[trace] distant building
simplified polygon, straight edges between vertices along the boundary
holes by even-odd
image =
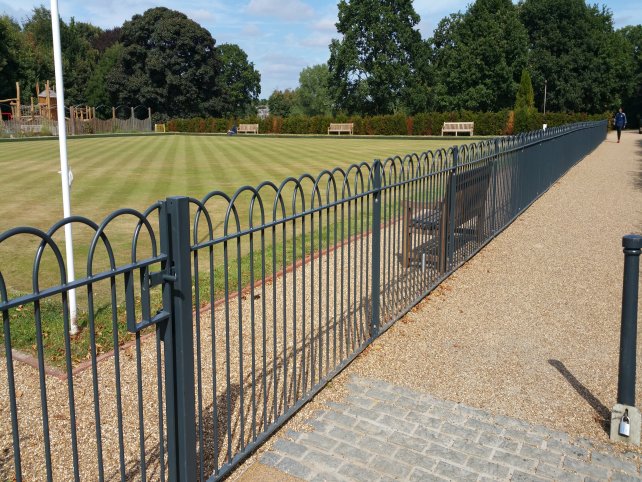
[[[269,107],[266,105],[262,105],[257,107],[257,114],[260,119],[266,119],[269,115]]]

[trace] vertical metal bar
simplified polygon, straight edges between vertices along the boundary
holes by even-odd
[[[330,291],[330,247],[330,210],[326,209],[326,228],[325,226],[326,239],[325,245],[326,251],[325,262],[326,268],[326,286],[325,293],[326,297],[325,308],[326,322],[325,320],[326,330],[326,366],[330,366],[329,353],[330,355],[330,299],[329,295]],[[334,322],[332,326],[336,326]],[[336,341],[335,343],[335,349],[336,347]],[[336,331],[334,333],[336,336]],[[336,349],[335,354],[336,356]]]
[[[323,211],[319,210],[319,260],[318,258],[319,266],[319,279],[317,283],[318,286],[319,302],[317,310],[319,314],[318,328],[317,333],[319,340],[317,344],[317,350],[319,354],[319,380],[323,379]],[[311,283],[314,285],[314,278]],[[318,204],[321,204],[320,199]],[[314,253],[311,254],[314,258]],[[315,192],[311,194],[314,196]]]
[[[449,189],[449,198],[447,201],[447,208],[449,211],[447,229],[448,229],[446,245],[447,243],[445,266],[445,272],[449,271],[453,263],[455,236],[455,226],[456,222],[455,218],[456,208],[456,191],[457,187],[456,180],[459,155],[459,150],[456,145],[453,149],[453,164],[450,178],[449,179],[450,184]]]
[[[91,366],[92,374],[92,384],[94,400],[94,411],[95,427],[98,473],[99,480],[104,480],[104,474],[103,457],[101,429],[100,404],[96,355],[96,335],[94,314],[93,293],[93,284],[87,284],[88,298],[88,315],[90,338]]]
[[[255,325],[256,321],[255,308],[255,281],[254,264],[255,260],[254,249],[254,234],[250,232],[249,239],[250,278],[249,282],[250,290],[250,309],[251,331],[251,397],[252,415],[251,434],[252,440],[256,439],[257,410],[256,403],[256,334]]]
[[[135,338],[136,344],[136,359],[137,381],[138,418],[139,442],[140,464],[141,481],[146,482],[147,478],[146,471],[145,436],[144,411],[142,380],[143,377],[142,372],[141,345],[140,332],[136,332]]]
[[[268,411],[267,407],[268,397],[267,374],[267,323],[266,288],[266,255],[265,234],[265,230],[261,228],[261,296],[262,302],[261,306],[262,318],[262,373],[263,395],[263,422],[264,430],[267,430],[268,424]]]
[[[241,249],[241,237],[236,237],[236,244],[237,248],[236,253],[237,275],[237,306],[238,310],[237,314],[238,318],[238,346],[239,381],[238,381],[240,421],[240,447],[243,451],[245,444],[245,423],[244,390],[244,366],[243,362],[244,358],[243,333],[243,321],[242,298],[242,288]]]
[[[495,138],[494,142],[495,150],[495,155],[491,158],[492,160],[491,181],[492,179],[491,209],[491,218],[490,231],[489,236],[493,236],[496,232],[496,219],[497,205],[496,201],[497,193],[497,176],[498,178],[497,170],[500,165],[499,161],[500,153],[499,139]]]
[[[157,328],[156,332],[157,374],[157,385],[158,407],[159,433],[159,449],[160,481],[165,482],[165,447],[164,424],[163,413],[164,415],[163,398],[162,365],[161,356],[161,345],[160,332]]]
[[[112,318],[112,340],[114,348],[114,374],[115,380],[118,436],[119,458],[119,465],[121,482],[126,480],[125,464],[124,445],[123,411],[122,410],[122,392],[120,370],[120,354],[118,330],[118,318],[116,284],[116,277],[110,277],[111,308]]]
[[[231,354],[230,315],[229,290],[229,267],[228,240],[223,241],[223,265],[224,287],[225,292],[224,297],[225,301],[225,352],[226,402],[226,410],[227,454],[228,461],[232,460],[232,428],[231,430],[232,423],[231,416],[232,412],[231,405]]]
[[[375,338],[379,335],[380,329],[380,305],[381,283],[380,277],[381,251],[381,172],[382,166],[380,160],[376,159],[373,165],[373,210],[372,233],[372,275],[371,300],[372,306],[371,335],[371,339]]]
[[[13,444],[14,472],[16,482],[22,482],[22,476],[19,428],[18,421],[14,372],[11,344],[10,327],[10,320],[8,310],[2,310],[3,323],[3,327],[5,351],[5,358],[7,366],[7,371],[12,432]],[[3,284],[1,274],[0,275],[0,291],[2,295],[0,299],[4,302],[7,298],[6,293],[3,289]]]
[[[310,364],[310,388],[314,387],[315,369],[315,342],[314,338],[315,328],[314,320],[315,300],[315,295],[314,291],[315,283],[315,265],[314,261],[315,245],[315,241],[316,239],[314,229],[315,224],[314,213],[312,213],[310,217],[310,241],[311,245],[310,250],[311,254],[310,267],[310,276],[311,282],[309,298],[310,298],[310,331],[309,335],[310,339],[310,348],[309,352]],[[306,340],[305,332],[304,330],[303,342],[305,347]],[[303,319],[303,326],[305,327],[307,320]],[[312,192],[312,199],[314,199],[314,192]],[[304,391],[306,388],[304,385]]]
[[[307,295],[306,278],[306,223],[305,225],[306,216],[302,216],[301,223],[301,242],[302,246],[301,250],[302,270],[302,314],[301,318],[302,322],[301,349],[301,356],[302,366],[300,372],[301,381],[297,387],[295,384],[295,402],[297,399],[297,393],[300,388],[302,396],[306,392],[305,383],[305,347],[306,343],[305,334],[305,322],[307,318],[307,308],[305,300]],[[310,250],[311,260],[313,255],[312,240]],[[313,217],[310,222],[313,226]],[[295,367],[296,365],[296,352],[295,354]],[[295,340],[294,338],[296,348],[296,337]],[[315,195],[312,192],[312,197]]]
[[[160,220],[161,226],[161,250],[165,249],[168,256],[166,271],[174,277],[173,282],[166,282],[163,286],[163,308],[171,313],[170,319],[164,326],[165,359],[167,410],[169,480],[184,482],[196,480],[196,459],[194,357],[192,307],[192,288],[189,235],[190,231],[189,202],[188,197],[171,197],[162,203]]]
[[[200,309],[195,309],[196,345],[197,398],[198,412],[198,435],[199,457],[199,479],[204,481],[204,448],[203,411],[202,404],[203,399],[202,394],[202,363],[200,327],[201,325],[201,318]],[[200,307],[199,270],[199,263],[198,250],[195,250],[193,254],[194,278],[194,307]]]
[[[48,408],[46,388],[44,356],[44,352],[41,321],[41,315],[40,300],[34,301],[34,317],[36,325],[36,340],[38,360],[39,383],[40,389],[40,398],[42,414],[45,464],[48,482],[53,480],[51,460],[51,445]]]
[[[635,407],[636,352],[638,292],[639,278],[639,264],[642,247],[642,236],[636,235],[625,235],[622,241],[623,251],[625,255],[624,269],[620,349],[617,403]]]
[[[214,473],[217,474],[219,470],[219,451],[220,447],[219,440],[219,425],[218,402],[217,357],[217,336],[215,310],[211,308],[210,314],[211,351],[212,351],[212,400],[213,435],[214,441],[213,453],[214,461]],[[209,252],[209,298],[210,306],[214,308],[215,298],[215,290],[214,275],[215,271],[214,248],[210,245]]]
[[[297,295],[298,288],[297,281],[297,245],[299,241],[297,237],[296,226],[296,218],[292,220],[292,380],[291,387],[293,396],[292,403],[296,403],[297,383]],[[304,246],[302,246],[302,270],[305,263]],[[284,401],[284,410],[287,410],[287,394]],[[296,212],[295,200],[293,200],[293,212]],[[287,351],[287,345],[284,341],[284,352]],[[305,279],[303,276],[301,282],[305,287]],[[296,188],[292,196],[296,196]],[[305,298],[302,298],[304,306],[305,304]],[[302,319],[305,323],[305,318]]]

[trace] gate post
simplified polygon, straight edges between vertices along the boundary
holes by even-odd
[[[170,318],[161,329],[161,336],[164,343],[165,357],[167,441],[168,453],[169,481],[190,482],[196,480],[196,431],[194,365],[192,302],[192,285],[190,255],[190,232],[189,199],[185,197],[171,197],[162,203],[160,220],[161,244],[161,252],[168,254],[163,287],[163,308],[171,314]]]
[[[371,298],[372,308],[371,331],[371,339],[375,339],[379,335],[380,329],[380,311],[381,255],[381,177],[382,165],[379,159],[375,159],[373,166],[373,209],[372,232],[372,285]]]

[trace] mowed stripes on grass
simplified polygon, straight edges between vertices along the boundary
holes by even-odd
[[[226,137],[222,136],[168,135],[68,139],[68,156],[74,179],[71,194],[72,214],[88,217],[98,223],[114,210],[126,207],[142,211],[156,201],[174,195],[184,195],[201,198],[210,191],[219,190],[231,195],[242,185],[255,186],[268,179],[278,185],[283,179],[307,173],[316,176],[321,170],[348,166],[353,163],[450,147],[455,139],[395,138],[343,138],[329,137],[307,138],[247,136]],[[19,225],[32,226],[45,230],[63,217],[58,140],[46,140],[0,143],[0,167],[3,177],[1,188],[2,215],[0,219],[0,232]],[[0,246],[0,269],[5,277],[15,271],[28,272],[33,259],[33,250],[24,254],[25,248],[36,245],[33,239],[7,247]],[[77,250],[81,261],[86,250],[82,247],[83,236],[81,232]],[[124,247],[131,237],[131,226],[122,230],[128,235],[121,240]],[[247,207],[239,210],[247,214]]]

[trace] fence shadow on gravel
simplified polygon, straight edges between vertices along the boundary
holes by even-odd
[[[91,479],[217,480],[228,474],[381,334],[508,225],[559,178],[606,138],[605,121],[564,126],[513,137],[491,139],[466,146],[393,158],[287,179],[280,185],[269,183],[241,188],[232,196],[215,190],[200,200],[180,196],[160,201],[143,213],[126,209],[115,212],[99,224],[78,216],[60,221],[49,232],[19,227],[0,234],[0,245],[19,236],[34,238],[35,258],[31,293],[15,294],[0,271],[0,309],[3,321],[4,358],[0,358],[0,450],[4,477],[20,480]],[[68,223],[94,230],[84,276],[68,284],[62,251],[52,234]],[[85,301],[90,369],[74,374],[69,302],[72,288]],[[437,201],[448,221],[409,235],[403,209],[410,202],[435,206]],[[110,224],[125,215],[136,219],[128,261],[118,262],[105,231]],[[468,200],[457,206],[459,180],[480,169],[491,174],[483,200]],[[36,332],[32,350],[37,370],[12,359],[12,340],[25,326]],[[53,336],[62,337],[65,381],[47,375],[45,349]],[[37,282],[43,251],[59,273],[59,283],[40,289]],[[42,309],[49,300],[57,300],[59,335],[53,334]],[[456,218],[473,204],[484,207],[475,226],[466,218]],[[110,339],[112,356],[99,359],[100,345]],[[93,271],[95,252],[102,254],[105,268]],[[149,247],[144,255],[138,251],[139,240]],[[98,325],[96,315],[107,316],[107,323]]]

